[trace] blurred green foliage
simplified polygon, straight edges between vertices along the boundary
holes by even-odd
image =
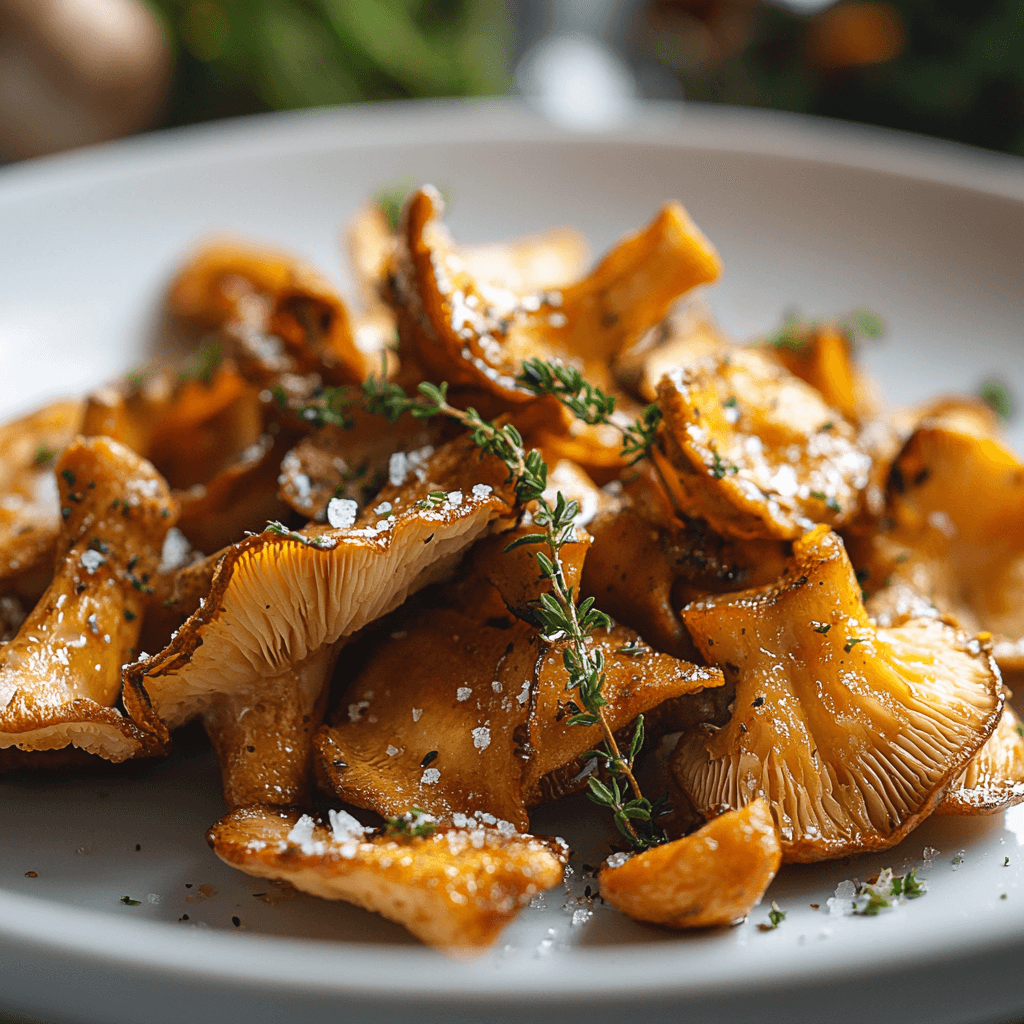
[[[493,94],[509,90],[510,28],[506,5],[488,0],[147,0],[164,19],[175,49],[175,80],[166,124],[180,124],[256,112],[366,100]]]
[[[805,45],[810,19],[766,5],[759,10],[751,43],[743,52],[713,69],[676,68],[688,97],[692,98],[799,111],[907,130],[1024,155],[1024,0],[888,0],[904,22],[907,46],[899,56],[887,62],[840,70],[815,69],[807,59]]]

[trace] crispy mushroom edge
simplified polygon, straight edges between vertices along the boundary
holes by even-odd
[[[401,924],[422,941],[462,960],[482,954],[533,897],[561,882],[567,851],[564,844],[523,835],[507,835],[482,827],[440,830],[427,836],[368,835],[349,814],[331,812],[328,827],[294,810],[247,808],[229,814],[210,829],[206,837],[219,859],[253,876],[285,880],[300,890],[328,900],[345,900]]]

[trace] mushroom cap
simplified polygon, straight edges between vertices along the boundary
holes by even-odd
[[[294,255],[264,245],[233,239],[220,239],[211,241],[188,258],[169,287],[166,303],[172,317],[199,332],[225,327],[229,330],[220,337],[250,378],[265,381],[277,374],[318,372],[331,384],[358,383],[365,375],[365,360],[353,341],[347,309],[329,280]]]
[[[515,383],[524,359],[536,356],[584,364],[592,382],[605,387],[611,384],[608,366],[617,354],[660,321],[679,294],[717,278],[720,266],[717,254],[678,204],[668,204],[648,227],[619,243],[585,279],[559,289],[524,294],[477,279],[442,224],[443,202],[435,189],[427,187],[413,194],[405,209],[395,258],[393,298],[398,317],[402,359],[409,357],[435,379],[445,379],[454,387],[476,387],[516,404],[535,400]]]
[[[854,545],[854,561],[866,570],[873,612],[890,615],[904,597],[903,587],[916,591],[942,613],[954,616],[966,629],[992,632],[994,653],[1002,668],[1024,667],[1024,489],[1024,463],[985,427],[984,420],[969,407],[951,409],[922,423],[905,444],[889,474],[885,522],[868,541]]]
[[[707,519],[719,533],[731,537],[794,539],[818,522],[839,526],[855,517],[862,493],[868,482],[872,459],[857,444],[854,428],[822,400],[817,391],[757,351],[738,349],[719,359],[667,374],[658,386],[658,400],[663,416],[658,440],[681,490],[680,500],[688,514]]]
[[[816,389],[826,404],[837,410],[851,423],[860,423],[876,415],[879,410],[879,401],[871,382],[858,368],[850,335],[836,324],[824,323],[812,327],[797,345],[764,345],[761,350],[776,360],[790,372]]]
[[[57,466],[63,522],[58,543],[62,552],[51,584],[11,641],[0,648],[0,747],[18,746],[21,750],[55,750],[71,744],[114,761],[124,760],[140,751],[142,732],[114,706],[121,692],[121,666],[134,657],[150,579],[156,574],[164,539],[178,512],[165,483],[153,467],[122,445],[105,438],[79,439],[68,447]]]
[[[82,414],[82,402],[66,401],[52,404],[24,417],[0,426],[0,580],[0,595],[25,586],[36,596],[49,578],[60,532],[60,504],[53,464],[76,435]]]
[[[615,867],[618,857],[606,862],[597,875],[601,897],[632,918],[676,929],[723,926],[744,918],[758,904],[781,864],[781,849],[771,812],[765,799],[757,798],[739,810],[728,810],[701,827],[696,833],[633,855]]]
[[[995,814],[1024,801],[1024,725],[1007,702],[994,732],[969,762],[965,770],[950,786],[935,813],[945,815],[980,815]]]
[[[346,900],[401,924],[421,940],[456,956],[476,956],[495,941],[503,928],[538,894],[560,883],[567,852],[565,846],[523,835],[507,835],[480,826],[440,831],[425,837],[389,837],[381,834],[366,837],[353,821],[339,816],[328,828],[295,811],[250,808],[232,812],[211,828],[206,838],[220,859],[253,876],[286,880],[299,890],[327,899]]]
[[[735,710],[729,723],[722,729],[699,727],[682,735],[672,761],[675,780],[704,818],[723,805],[738,808],[763,795],[772,807],[786,861],[811,861],[889,847],[901,839],[936,806],[949,782],[957,777],[994,729],[1004,702],[998,672],[987,647],[940,619],[915,619],[889,629],[875,628],[864,610],[858,585],[841,540],[822,525],[795,543],[793,562],[777,585],[699,600],[683,609],[683,620],[704,657],[722,666],[736,686]]]
[[[259,690],[267,681],[290,672],[326,645],[330,645],[399,606],[408,595],[448,573],[465,549],[511,511],[505,466],[493,458],[480,459],[471,440],[462,437],[439,450],[425,466],[424,479],[402,489],[389,485],[379,496],[393,506],[389,514],[367,511],[354,525],[345,527],[313,526],[286,536],[264,531],[233,546],[220,561],[205,605],[189,618],[167,649],[126,669],[126,706],[159,734],[207,711],[213,702]],[[426,507],[429,492],[440,487],[448,496],[436,506]]]

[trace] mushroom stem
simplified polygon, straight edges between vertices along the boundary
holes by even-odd
[[[345,639],[318,650],[304,661],[262,684],[256,692],[244,692],[213,704],[203,717],[204,725],[214,747],[222,775],[225,804],[230,810],[255,805],[278,807],[309,805],[313,789],[312,770],[313,737],[323,720],[326,708],[329,681]]]

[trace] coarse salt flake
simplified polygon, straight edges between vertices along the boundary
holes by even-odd
[[[386,752],[389,757],[395,757],[399,752],[399,748],[395,747],[393,744],[389,744],[386,749]]]
[[[94,574],[100,565],[104,564],[106,560],[99,552],[92,549],[88,549],[81,554],[80,563],[90,575]]]
[[[421,785],[434,785],[440,780],[440,770],[431,767],[424,770],[421,776]]]
[[[457,688],[456,695],[458,701],[461,702],[468,700],[472,693],[472,688],[464,686]]]
[[[417,708],[413,708],[411,714],[412,712],[412,718],[414,723],[419,721],[424,709]]]
[[[491,740],[490,729],[486,727],[479,727],[472,730],[472,734],[474,746],[481,751],[487,748],[490,744]]]
[[[472,488],[472,496],[479,500],[485,499],[487,497],[492,493],[493,489],[490,485],[482,484],[475,484]]]
[[[287,842],[302,846],[308,844],[312,839],[315,823],[312,817],[304,814],[299,819],[287,835]]]
[[[463,494],[461,490],[453,490],[455,491],[448,492],[446,497],[448,504],[453,507],[457,507],[461,505],[463,501]]]
[[[332,498],[327,507],[327,517],[329,525],[334,528],[347,528],[353,525],[358,514],[358,504],[354,500],[345,498]]]

